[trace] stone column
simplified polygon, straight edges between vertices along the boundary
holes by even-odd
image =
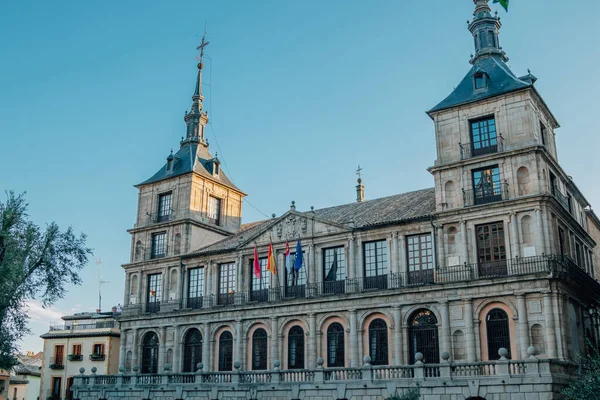
[[[166,303],[169,299],[169,287],[170,271],[168,267],[165,267],[164,270],[163,275],[162,286],[162,299],[161,301]]]
[[[317,327],[316,326],[316,313],[309,313],[309,329],[308,352],[308,364],[307,362],[308,369],[314,369],[316,366],[316,360],[318,356],[317,354],[316,331]]]
[[[402,327],[402,336],[405,338],[407,345],[403,347],[404,359],[407,365],[408,364],[410,363],[409,346],[410,341],[409,334],[409,329],[408,325],[403,324]]]
[[[182,348],[182,344],[180,340],[180,325],[175,325],[174,328],[173,350],[172,371],[179,374],[182,370],[180,359],[181,352]]]
[[[243,256],[239,255],[236,260],[236,272],[235,270],[236,276],[235,289],[237,293],[243,290],[242,283],[243,282],[242,271],[244,270],[243,265]]]
[[[461,252],[462,258],[461,262],[469,264],[469,256],[468,237],[468,233],[466,221],[462,220],[460,223],[461,234],[462,240],[462,247]]]
[[[398,271],[402,277],[402,284],[404,285],[406,284],[408,268],[407,258],[406,243],[406,235],[399,235],[399,258]]]
[[[544,206],[541,212],[542,225],[543,229],[543,233],[542,233],[544,240],[544,250],[546,254],[552,253],[550,241],[549,228],[549,220],[548,222],[549,215],[547,211],[547,208]]]
[[[441,316],[442,322],[441,337],[440,360],[441,358],[441,354],[446,351],[452,354],[451,341],[449,308],[449,302],[446,300],[441,302]]]
[[[393,233],[392,231],[390,256],[391,260],[390,266],[392,275],[393,274],[397,274],[399,271],[399,265],[398,242],[398,233],[399,232],[395,231]]]
[[[353,237],[352,237],[348,239],[348,260],[347,264],[348,268],[348,277],[351,279],[356,277],[355,260],[355,241]]]
[[[131,277],[131,273],[127,273],[126,276],[125,288],[124,292],[124,294],[125,292],[123,305],[125,306],[129,305],[131,291],[130,284]]]
[[[438,256],[437,258],[438,264],[440,268],[444,268],[446,263],[445,262],[445,248],[444,233],[443,228],[444,227],[441,226],[437,227],[437,236],[436,241],[437,239]],[[443,351],[447,351],[449,350],[445,350]]]
[[[139,272],[138,275],[138,284],[136,298],[136,302],[137,304],[141,304],[143,300],[142,300],[144,297],[142,293],[143,288],[142,283],[143,285],[144,276],[142,272]]]
[[[202,360],[204,367],[204,371],[212,371],[212,366],[211,362],[212,358],[211,355],[214,350],[210,345],[210,343],[213,343],[212,339],[210,336],[210,327],[208,323],[203,326],[203,331],[202,356]]]
[[[139,340],[138,338],[140,329],[132,329],[133,338],[132,339],[132,368],[136,365],[141,368],[140,362],[139,351]]]
[[[277,276],[279,280],[279,283],[281,288],[285,288],[286,284],[286,274],[285,255],[282,251],[277,256],[277,263],[278,261],[277,267],[278,271],[277,272]]]
[[[358,352],[358,344],[357,321],[357,313],[356,309],[349,310],[350,316],[350,367],[358,367],[361,365],[359,361]]]
[[[557,343],[557,347],[556,356],[562,359],[564,358],[563,349],[562,342],[563,344],[563,338],[561,329],[561,325],[559,309],[559,302],[558,297],[561,295],[555,291],[551,296],[552,298],[552,310],[554,315],[555,335],[555,342]]]
[[[473,306],[473,302],[471,298],[465,299],[465,335],[467,350],[467,362],[476,362],[477,359],[476,354],[475,340],[474,323]]]
[[[355,265],[355,273],[357,278],[363,278],[364,276],[364,252],[363,243],[362,239],[358,239],[358,256]]]
[[[544,236],[542,220],[542,216],[541,209],[535,209],[536,225],[536,255],[541,255],[546,253],[544,242]]]
[[[557,353],[556,332],[555,327],[554,314],[552,308],[552,301],[551,292],[545,292],[543,300],[543,307],[544,319],[546,323],[545,335],[546,337],[546,343],[548,358],[557,358]]]
[[[511,257],[513,258],[521,256],[520,251],[518,221],[516,213],[510,213],[510,221],[511,227],[510,225],[511,247]]]
[[[125,367],[126,365],[126,358],[127,350],[126,352],[127,342],[127,337],[129,330],[127,329],[122,329],[120,335],[120,339],[119,366],[121,366]]]
[[[516,294],[517,300],[518,322],[518,338],[517,343],[520,348],[520,353],[521,359],[526,360],[529,356],[527,350],[530,344],[529,335],[528,319],[526,303],[526,298],[524,294]]]
[[[270,355],[271,361],[267,368],[272,370],[273,366],[273,361],[274,361],[279,359],[278,332],[278,317],[271,317],[271,348]]]
[[[158,366],[158,372],[160,373],[164,371],[165,360],[166,350],[166,326],[164,326],[160,328],[161,334],[159,344]]]
[[[402,336],[401,331],[402,323],[401,314],[401,310],[400,306],[393,306],[394,330],[394,365],[398,366],[403,364],[402,353]]]
[[[317,272],[315,266],[314,244],[309,244],[308,247],[308,253],[307,251],[308,259],[308,271],[309,273],[307,279],[308,283],[316,284],[318,281]]]
[[[233,361],[241,361],[239,362],[243,364],[241,369],[245,371],[246,367],[243,363],[242,352],[242,321],[238,319],[237,321],[236,319],[235,330],[235,350],[234,354]]]

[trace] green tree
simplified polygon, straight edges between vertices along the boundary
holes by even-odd
[[[387,398],[386,400],[419,400],[420,398],[420,390],[419,386],[415,387],[412,387],[405,391],[400,395],[399,395],[397,391],[393,396]]]
[[[13,354],[18,350],[17,343],[25,334],[29,333],[26,300],[39,299],[43,306],[48,306],[64,296],[66,284],[80,284],[81,280],[78,272],[88,263],[88,257],[93,253],[86,246],[86,237],[83,233],[78,238],[70,227],[62,233],[56,223],[50,223],[43,229],[31,222],[27,213],[28,206],[23,195],[16,195],[12,192],[8,192],[6,202],[0,202],[0,368],[7,369],[14,365]]]
[[[571,381],[568,387],[563,390],[563,394],[565,395],[567,400],[588,400],[598,398],[598,393],[600,393],[600,354],[594,349],[591,354],[581,359],[580,363],[581,376],[576,380]]]

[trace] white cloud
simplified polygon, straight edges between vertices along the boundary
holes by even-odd
[[[60,310],[53,306],[51,306],[44,308],[39,300],[29,300],[25,302],[28,310],[27,314],[29,317],[31,322],[35,322],[40,323],[47,325],[56,324],[60,324],[61,320],[61,317],[68,314]]]

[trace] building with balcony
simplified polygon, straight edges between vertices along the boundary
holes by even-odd
[[[80,374],[80,368],[104,374],[118,374],[120,330],[116,319],[118,315],[113,308],[112,312],[80,313],[62,317],[63,324],[50,327],[49,331],[41,336],[44,340],[43,361],[41,371],[41,381],[39,395],[40,399],[53,400],[69,400],[73,398],[71,388],[74,376]]]
[[[186,114],[187,134],[177,154],[169,155],[159,172],[140,185],[137,222],[132,233],[131,260],[123,266],[126,272],[125,303],[121,317],[121,376],[81,375],[75,388],[78,399],[115,398],[125,391],[132,398],[147,399],[159,396],[206,398],[378,398],[420,384],[423,399],[524,399],[552,399],[572,379],[577,367],[572,363],[598,344],[598,306],[600,286],[596,279],[598,222],[581,190],[559,164],[555,138],[559,124],[536,88],[534,75],[516,76],[506,64],[508,57],[499,45],[500,19],[492,14],[487,0],[475,0],[475,14],[468,26],[476,45],[469,72],[448,97],[427,112],[434,124],[437,157],[430,169],[435,187],[364,202],[363,181],[357,183],[357,202],[321,209],[297,210],[294,202],[283,216],[240,226],[243,193],[228,180],[205,143],[203,133],[208,117],[202,110],[202,62],[199,67],[191,111]],[[277,264],[277,274],[267,271],[267,251],[272,242]],[[286,268],[285,253],[289,245],[293,264],[298,256],[300,268]]]

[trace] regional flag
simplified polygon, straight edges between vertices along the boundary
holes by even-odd
[[[271,242],[268,250],[267,267],[267,271],[269,271],[273,274],[275,275],[277,273],[276,269],[276,265],[275,258],[273,252],[273,247]]]
[[[296,253],[295,258],[294,269],[297,271],[301,269],[303,264],[303,255],[300,240],[298,240],[296,248]]]
[[[290,251],[289,243],[290,242],[286,241],[285,256],[285,265],[288,272],[289,273],[293,272],[292,271],[292,267]]]
[[[260,263],[258,257],[258,253],[256,245],[255,246],[254,251],[253,270],[254,275],[259,279],[260,279],[261,275]]]
[[[503,8],[508,12],[509,0],[493,0],[493,3],[500,3]]]

